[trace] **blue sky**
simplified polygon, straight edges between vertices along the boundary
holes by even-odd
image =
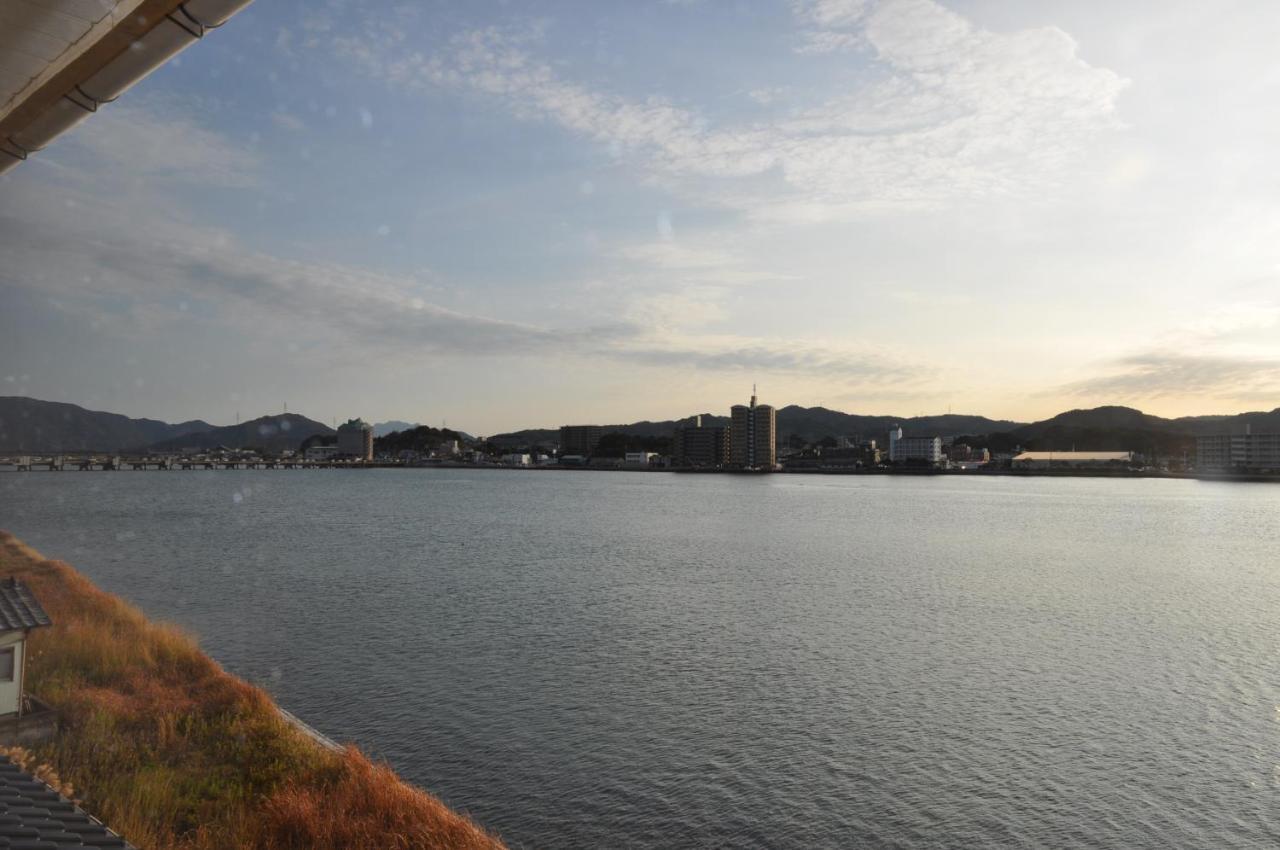
[[[0,390],[158,418],[220,421],[288,408],[319,418],[407,419],[489,433],[512,427],[671,417],[727,408],[758,382],[764,400],[906,415],[953,410],[1028,420],[1073,407],[1116,402],[1171,416],[1280,406],[1280,177],[1274,164],[1280,75],[1271,54],[1280,32],[1280,10],[1267,3],[1023,3],[854,0],[730,3],[300,3],[260,1],[0,182]]]

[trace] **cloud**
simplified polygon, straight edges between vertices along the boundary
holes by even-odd
[[[1280,404],[1280,359],[1207,354],[1199,355],[1168,351],[1151,351],[1123,357],[1109,364],[1109,373],[1069,384],[1060,389],[1074,395],[1112,399],[1141,399],[1200,396],[1225,399],[1256,400],[1269,399],[1272,403]]]
[[[861,23],[871,4],[870,0],[794,0],[792,8],[797,17],[821,30],[840,29],[852,29]]]
[[[674,339],[662,346],[644,345],[643,341],[636,341],[618,352],[627,359],[665,368],[688,368],[751,373],[769,373],[807,376],[859,385],[885,385],[919,384],[933,380],[933,375],[924,365],[902,360],[887,352],[845,345],[779,340],[711,337],[700,341]]]
[[[759,104],[767,106],[775,103],[787,97],[790,93],[789,87],[781,86],[772,86],[753,89],[747,92],[749,98]]]
[[[1280,328],[1280,302],[1254,299],[1224,304],[1209,309],[1190,323],[1187,329],[1187,336],[1209,341],[1240,336],[1252,331]]]
[[[633,274],[638,267],[648,267],[655,270],[667,280],[674,279],[682,283],[695,282],[728,287],[756,283],[795,280],[795,275],[764,268],[759,261],[750,262],[741,255],[740,247],[729,240],[714,245],[710,240],[702,240],[700,244],[672,239],[623,245],[614,252],[614,256],[626,262]]]
[[[161,330],[181,313],[172,303],[182,298],[204,307],[205,318],[234,323],[238,330],[278,335],[286,322],[288,334],[314,336],[334,342],[341,355],[410,352],[419,354],[508,355],[573,352],[631,335],[634,330],[620,324],[574,329],[553,329],[467,314],[433,304],[422,297],[425,287],[418,281],[341,265],[294,261],[244,249],[223,234],[169,227],[161,241],[139,238],[128,232],[106,232],[88,204],[82,214],[96,224],[91,235],[62,220],[56,225],[0,213],[0,258],[4,265],[0,280],[19,286],[37,285],[43,295],[55,298],[60,308],[103,326],[117,325],[123,335]]]
[[[572,327],[546,327],[461,312],[430,303],[423,281],[336,264],[298,261],[246,249],[225,232],[185,223],[158,210],[156,221],[110,213],[107,203],[82,194],[71,207],[40,196],[37,185],[0,203],[0,283],[38,294],[40,301],[94,329],[125,338],[177,331],[194,321],[226,329],[239,346],[257,339],[315,340],[319,360],[345,363],[384,356],[573,357],[653,367],[817,377],[849,385],[906,384],[932,378],[932,372],[883,350],[847,345],[679,332],[678,328],[718,318],[723,290],[716,287],[693,287],[651,299],[656,311],[631,310],[616,321]],[[713,253],[683,255],[664,242],[657,262],[715,266],[728,260]]]
[[[335,37],[336,50],[373,76],[411,92],[441,89],[479,93],[502,100],[517,117],[550,121],[638,162],[682,192],[765,219],[804,221],[840,217],[876,209],[934,207],[958,198],[1040,191],[1061,177],[1067,164],[1099,133],[1116,127],[1115,102],[1127,83],[1110,70],[1092,67],[1077,56],[1075,41],[1056,27],[1001,33],[985,32],[931,0],[800,3],[794,8],[812,46],[865,46],[874,63],[853,89],[799,115],[776,109],[771,120],[717,127],[699,112],[656,95],[641,100],[601,91],[562,77],[560,67],[535,56],[540,30],[517,32],[490,28],[458,34],[444,52],[428,56],[405,47],[402,33],[373,23],[366,33]]]
[[[702,301],[696,289],[654,301],[668,312],[661,316],[632,312],[622,321],[584,327],[550,328],[462,313],[436,305],[413,293],[422,289],[415,281],[343,266],[300,262],[244,251],[227,242],[212,250],[187,243],[142,244],[126,241],[76,240],[73,258],[63,252],[63,269],[95,269],[90,285],[68,275],[43,285],[40,292],[56,299],[60,307],[125,335],[151,332],[196,318],[186,306],[174,307],[165,300],[182,297],[213,310],[212,322],[233,322],[241,339],[256,332],[277,336],[286,322],[288,335],[320,338],[339,360],[387,355],[552,356],[600,358],[652,367],[801,375],[861,384],[896,383],[928,374],[882,353],[842,346],[774,340],[677,335],[666,330],[672,315],[689,321],[690,311],[700,311],[698,322],[716,317],[718,296]],[[52,247],[36,237],[40,229],[0,216],[6,237],[18,238],[31,247],[31,254],[14,251],[12,244],[0,239],[0,257],[10,263],[4,277],[16,281],[31,263],[48,263]],[[102,311],[104,300],[113,303],[109,312]]]
[[[293,114],[280,111],[271,112],[271,121],[279,127],[293,132],[297,132],[306,129],[307,125],[301,118]]]
[[[96,167],[94,176],[112,176],[127,172],[134,180],[162,180],[171,182],[241,188],[257,185],[262,161],[256,153],[218,133],[212,132],[181,112],[174,104],[166,104],[163,119],[144,104],[122,101],[102,110],[68,137],[72,145],[87,153]]]
[[[173,341],[199,329],[203,338],[254,350],[306,349],[310,366],[348,365],[388,356],[405,363],[422,356],[573,358],[650,367],[815,377],[850,386],[911,383],[931,374],[876,349],[839,344],[697,333],[693,330],[724,319],[731,286],[786,277],[740,260],[737,240],[684,238],[663,213],[653,241],[615,248],[612,257],[628,267],[610,286],[636,281],[639,299],[612,296],[603,320],[587,319],[570,326],[547,326],[454,310],[432,302],[429,283],[411,275],[384,273],[337,263],[296,259],[249,247],[229,230],[201,224],[184,186],[205,182],[252,187],[265,170],[255,153],[183,116],[159,119],[143,105],[125,105],[99,116],[74,142],[87,156],[60,157],[60,173],[29,170],[8,182],[0,203],[0,284],[32,295],[25,302],[57,313],[100,337]],[[503,59],[510,43],[494,54],[486,36],[465,38],[457,46],[475,83],[499,91],[540,91],[565,119],[604,138],[649,139],[675,154],[669,139],[702,134],[697,121],[658,101],[635,107],[541,78],[538,69]]]

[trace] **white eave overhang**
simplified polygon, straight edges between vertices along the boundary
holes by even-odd
[[[115,98],[173,56],[231,17],[252,0],[1,0],[0,5],[0,173],[7,171]]]

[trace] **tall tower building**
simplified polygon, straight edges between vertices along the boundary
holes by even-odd
[[[740,468],[772,470],[776,463],[776,410],[771,406],[758,404],[754,386],[749,405],[734,405],[731,409],[730,449],[732,464]]]

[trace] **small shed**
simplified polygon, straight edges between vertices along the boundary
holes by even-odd
[[[32,629],[52,625],[51,619],[28,588],[14,577],[0,580],[0,717],[23,714],[24,679],[27,639]]]

